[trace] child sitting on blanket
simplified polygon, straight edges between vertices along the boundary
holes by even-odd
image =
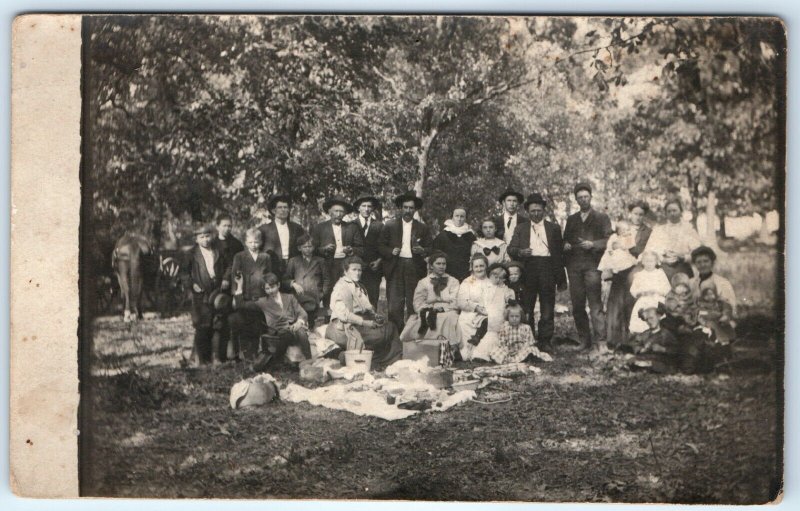
[[[635,257],[630,253],[630,249],[635,246],[635,236],[632,231],[628,222],[622,221],[616,222],[616,232],[609,237],[606,250],[603,255],[598,265],[598,270],[602,271],[602,278],[605,280],[610,280],[614,274],[624,271],[634,266],[637,262]]]
[[[549,355],[544,355],[536,348],[533,333],[529,325],[522,323],[523,310],[518,302],[511,300],[505,308],[505,322],[497,334],[498,340],[496,345],[490,355],[491,360],[499,364],[523,362],[530,357],[544,359],[549,359]]]

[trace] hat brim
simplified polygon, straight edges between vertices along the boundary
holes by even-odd
[[[413,199],[416,209],[421,209],[424,203],[422,199],[418,197],[414,196],[415,197],[407,196],[400,196],[395,198],[394,202],[396,207],[401,207],[403,203]]]
[[[522,203],[525,199],[523,195],[521,193],[513,191],[508,191],[504,193],[498,198],[498,202],[502,203],[507,197],[511,196],[515,196],[518,200],[518,202]]]
[[[352,206],[348,203],[344,201],[336,199],[331,199],[333,200],[328,200],[323,203],[323,208],[325,212],[329,211],[332,206],[338,205],[343,206],[347,214],[348,213],[352,212]]]

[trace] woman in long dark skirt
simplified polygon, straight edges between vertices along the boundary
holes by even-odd
[[[613,275],[606,308],[606,339],[610,349],[627,342],[629,333],[628,328],[631,313],[636,299],[631,295],[630,290],[634,274],[640,269],[638,265]],[[644,219],[649,211],[649,205],[643,201],[638,201],[628,205],[629,215],[628,219],[635,234],[635,246],[630,249],[630,253],[635,257],[639,256],[646,246],[652,231],[650,227],[645,224]]]

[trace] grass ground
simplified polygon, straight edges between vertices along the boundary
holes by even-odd
[[[733,364],[707,376],[657,376],[626,371],[614,357],[591,358],[562,347],[551,363],[541,364],[542,372],[488,388],[512,392],[511,402],[491,405],[470,402],[443,413],[420,414],[404,420],[389,422],[303,404],[284,403],[252,409],[232,410],[227,402],[231,385],[250,374],[243,364],[224,365],[215,369],[181,369],[180,360],[190,355],[192,331],[188,316],[147,320],[129,327],[116,318],[99,318],[95,323],[92,392],[84,395],[93,427],[80,436],[87,443],[82,493],[95,496],[390,499],[725,503],[763,503],[773,498],[781,485],[782,360],[779,342],[784,342],[772,311],[769,270],[743,257],[739,273],[730,275],[742,298],[757,297],[759,302],[741,303],[747,316],[739,320],[739,338]],[[557,316],[557,332],[567,337],[575,336],[569,314]],[[282,382],[297,381],[297,373],[288,368],[272,373]],[[742,282],[753,282],[750,292]]]

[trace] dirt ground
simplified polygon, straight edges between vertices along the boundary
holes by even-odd
[[[231,385],[250,374],[245,364],[228,364],[212,369],[181,369],[181,359],[190,355],[192,329],[187,315],[170,319],[148,319],[130,327],[117,318],[100,318],[95,322],[93,376],[85,405],[92,429],[82,430],[83,466],[82,493],[91,496],[385,499],[723,503],[754,504],[774,499],[782,480],[781,396],[783,363],[776,351],[775,321],[755,312],[741,321],[734,363],[708,376],[660,376],[626,371],[614,356],[591,358],[562,346],[551,363],[541,363],[542,372],[488,387],[512,392],[511,402],[490,405],[470,402],[443,413],[425,413],[392,422],[301,404],[284,403],[252,409],[232,410],[227,402]],[[297,373],[288,367],[273,373],[281,382],[297,381]],[[558,315],[557,332],[569,332],[572,323],[569,315]]]

